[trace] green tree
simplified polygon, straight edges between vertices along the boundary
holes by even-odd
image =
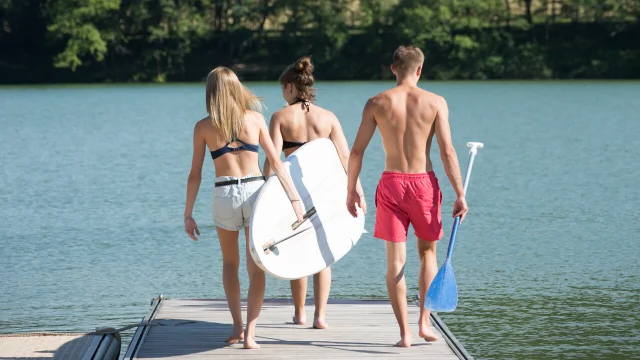
[[[232,67],[245,79],[274,79],[284,66],[302,55],[312,55],[319,79],[388,79],[392,77],[389,67],[392,52],[399,44],[413,44],[422,48],[426,56],[425,77],[442,79],[526,78],[545,77],[640,77],[638,62],[640,55],[640,0],[261,0],[0,0],[0,82],[111,81],[149,81],[200,80],[212,66],[225,65]]]
[[[89,58],[93,59],[99,62],[103,60],[108,50],[109,42],[115,39],[114,22],[121,0],[57,0],[52,2],[50,10],[51,22],[48,29],[54,39],[61,40],[66,44],[63,51],[54,56],[54,66],[68,68],[74,70]]]

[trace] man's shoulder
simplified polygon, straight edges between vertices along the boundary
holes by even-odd
[[[383,106],[387,104],[392,98],[393,97],[392,93],[392,89],[390,89],[377,94],[368,99],[367,105],[375,107],[379,106]]]
[[[421,105],[427,106],[433,108],[441,108],[446,105],[446,101],[444,96],[438,94],[421,88],[417,88],[414,93],[418,100]]]
[[[445,97],[441,95],[431,91],[417,87],[416,90],[418,94],[422,97],[427,98],[433,101],[443,101]]]

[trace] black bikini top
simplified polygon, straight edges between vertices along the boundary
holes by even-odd
[[[250,144],[246,143],[239,139],[227,143],[222,147],[214,151],[210,152],[213,159],[214,160],[219,157],[227,153],[238,151],[247,151],[258,152],[258,145]],[[229,147],[230,143],[236,141],[240,142],[242,145],[238,147]]]
[[[283,141],[283,145],[282,147],[283,149],[287,149],[301,146],[307,143],[308,142],[294,142],[286,141],[287,140]]]
[[[287,149],[301,146],[307,143],[308,142],[302,142],[288,141],[284,140],[283,143],[283,149]],[[295,98],[291,105],[298,104],[296,103],[301,103],[303,109],[306,109],[308,113],[310,106],[310,101],[305,99],[297,98]]]

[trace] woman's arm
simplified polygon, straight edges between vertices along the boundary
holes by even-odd
[[[277,112],[272,115],[272,117],[269,126],[269,134],[274,146],[275,152],[275,156],[280,159],[283,144],[283,140],[279,124],[280,120]],[[267,178],[271,176],[272,170],[271,165],[267,157],[264,164],[264,174]]]
[[[197,225],[192,217],[192,212],[201,182],[203,161],[205,156],[206,144],[200,130],[201,126],[199,121],[194,127],[193,140],[193,150],[191,170],[189,174],[187,183],[186,200],[184,214],[185,230],[190,237],[197,242],[194,232],[200,235]]]
[[[348,170],[348,163],[350,154],[347,141],[340,124],[339,120],[334,115],[334,119],[332,121],[332,125],[330,137],[335,146],[346,174]],[[364,193],[359,177],[358,177],[356,185],[356,189],[360,196],[364,198]],[[364,206],[363,210],[366,214],[366,205],[363,201]]]
[[[294,186],[291,178],[285,169],[283,164],[276,152],[274,145],[269,135],[269,131],[266,122],[262,116],[259,116],[260,136],[260,143],[265,152],[266,157],[269,162],[271,167],[278,178],[291,202],[298,221],[303,221],[304,209],[300,198]]]

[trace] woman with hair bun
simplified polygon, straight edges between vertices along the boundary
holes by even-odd
[[[309,57],[302,57],[285,69],[279,79],[283,97],[288,104],[285,108],[274,113],[271,118],[269,129],[278,157],[282,150],[287,157],[298,148],[308,142],[320,138],[330,138],[334,144],[346,173],[348,167],[349,151],[348,144],[337,117],[331,112],[314,104],[315,99],[314,78],[313,73],[314,67]],[[328,326],[325,320],[325,309],[329,295],[331,283],[331,270],[329,266],[313,276],[315,308],[313,328],[324,329]],[[305,305],[307,286],[307,277],[290,281],[293,300],[295,309],[293,319],[294,323],[301,325],[306,323]],[[271,172],[268,158],[264,167],[265,176],[270,176]],[[360,196],[364,196],[359,180],[357,186]],[[366,212],[366,204],[364,210]]]

